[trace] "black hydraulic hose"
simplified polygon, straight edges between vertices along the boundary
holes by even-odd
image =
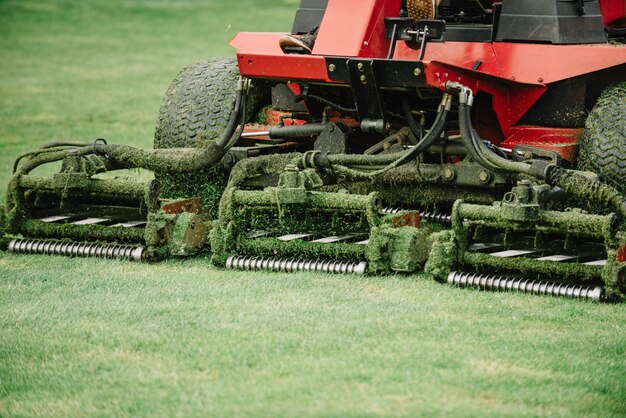
[[[425,136],[413,147],[409,150],[390,154],[374,155],[358,155],[346,154],[328,155],[320,156],[320,166],[336,165],[353,166],[357,165],[362,166],[376,166],[387,165],[384,169],[374,172],[368,174],[375,175],[400,166],[410,161],[415,158],[426,150],[439,139],[445,127],[446,121],[451,105],[451,95],[445,94],[443,98],[436,117],[431,128]]]
[[[471,122],[471,105],[462,99],[459,105],[459,125],[462,138],[471,156],[481,165],[486,168],[509,172],[525,174],[532,174],[532,167],[529,163],[511,161],[503,157],[498,155],[488,148],[472,127]]]
[[[241,94],[241,99],[239,104],[235,103],[235,109],[233,113],[237,113],[236,118],[239,119],[239,123],[236,126],[235,131],[231,135],[226,146],[224,146],[225,151],[227,151],[239,141],[245,127],[245,123],[247,119],[247,94]],[[241,113],[241,117],[239,117],[238,113]],[[230,119],[229,124],[230,126]]]
[[[415,159],[422,153],[432,146],[440,137],[445,128],[447,116],[449,111],[446,107],[442,107],[432,128],[422,139],[417,145],[407,151],[403,152],[390,163],[381,169],[375,171],[365,172],[348,166],[353,165],[368,165],[363,162],[369,162],[372,166],[375,161],[379,164],[382,159],[377,157],[383,157],[388,158],[388,156],[356,156],[351,158],[356,158],[352,164],[347,164],[346,157],[352,156],[332,155],[328,156],[328,160],[337,173],[353,179],[370,179],[379,176],[404,165]],[[338,163],[343,160],[343,164]]]
[[[242,106],[246,104],[245,96],[247,89],[244,85],[246,81],[240,80],[234,108],[224,132],[218,140],[210,143],[202,148],[190,148],[145,150],[123,145],[95,145],[96,153],[106,156],[121,166],[128,168],[142,168],[153,171],[178,172],[188,172],[200,170],[211,166],[219,162],[228,150],[239,138],[235,136],[238,126],[245,124],[245,111]]]
[[[536,161],[532,163],[513,162],[496,154],[486,146],[472,127],[470,118],[471,100],[467,101],[467,96],[463,97],[463,91],[460,96],[459,115],[459,121],[462,137],[470,155],[482,166],[489,169],[495,168],[507,172],[530,175],[540,180],[545,180],[549,185],[558,187],[584,201],[602,203],[613,208],[619,214],[622,219],[626,219],[626,197],[611,186],[594,179],[585,176],[574,170],[569,170],[544,161]]]
[[[411,110],[410,104],[408,99],[406,96],[402,96],[401,103],[404,116],[410,129],[413,134],[418,140],[422,138],[423,134],[423,130],[421,126],[416,122],[412,115]]]
[[[620,193],[614,188],[597,180],[585,176],[574,170],[569,170],[558,166],[552,165],[548,170],[546,182],[552,186],[556,186],[575,196],[584,201],[591,202],[602,203],[612,207],[619,214],[622,219],[626,219],[626,197]]]
[[[243,109],[241,108],[245,107],[247,94],[245,94],[243,88],[238,88],[236,97],[235,104],[233,111],[230,116],[228,123],[221,137],[216,141],[216,145],[226,149],[232,138],[240,122],[240,114],[245,112],[245,108]],[[241,124],[245,123],[244,119]]]
[[[459,127],[462,139],[470,156],[479,164],[484,167],[490,169],[494,169],[498,168],[493,165],[480,153],[479,148],[475,142],[475,138],[470,127],[470,107],[465,104],[459,104]]]
[[[90,145],[80,142],[58,142],[47,144],[40,150],[28,155],[28,160],[20,167],[16,167],[15,175],[25,175],[37,167],[49,163],[60,161],[70,156],[80,157],[93,154],[105,156],[119,168],[141,168],[153,171],[168,172],[188,172],[200,170],[211,166],[219,162],[229,148],[239,139],[238,126],[242,129],[246,112],[243,108],[246,102],[247,82],[242,79],[239,83],[234,107],[225,131],[217,141],[209,143],[202,148],[155,149],[147,150],[124,145],[110,145],[96,141]]]

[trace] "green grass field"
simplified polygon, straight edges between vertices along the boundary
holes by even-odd
[[[607,305],[515,294],[495,294],[461,290],[437,284],[422,276],[342,277],[319,274],[255,274],[217,270],[204,258],[145,265],[109,261],[8,255],[0,252],[0,416],[480,416],[626,416],[626,305]],[[298,1],[152,0],[0,0],[0,180],[6,185],[14,157],[50,139],[107,137],[111,142],[150,147],[157,112],[170,80],[187,64],[211,56],[233,54],[226,42],[239,30],[288,31]]]

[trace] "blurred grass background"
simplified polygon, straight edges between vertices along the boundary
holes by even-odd
[[[214,269],[206,258],[145,265],[111,261],[0,255],[0,416],[599,416],[626,416],[626,307],[511,294],[494,294],[448,288],[420,276],[341,277],[318,274],[285,274],[228,272]],[[0,178],[6,185],[14,157],[48,140],[64,138],[88,139],[103,135],[111,141],[150,148],[158,107],[170,82],[182,67],[207,57],[233,55],[227,42],[238,30],[288,32],[298,1],[134,0],[0,0]]]

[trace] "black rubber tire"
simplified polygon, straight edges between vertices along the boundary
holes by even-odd
[[[236,101],[236,87],[239,74],[236,60],[225,58],[213,58],[188,66],[173,80],[166,93],[159,112],[155,131],[154,148],[169,148],[198,147],[203,142],[216,139],[221,135],[228,123]],[[217,165],[198,172],[177,174],[155,173],[156,178],[161,182],[162,196],[168,198],[202,197],[204,211],[213,220],[217,215],[219,200],[224,189],[229,175],[221,166]],[[248,94],[247,107],[247,120],[255,116],[255,111],[269,92],[269,87],[257,83]]]
[[[588,116],[581,140],[578,162],[578,169],[596,173],[602,181],[612,186],[622,193],[626,193],[626,117],[626,83],[622,83],[606,89]]]
[[[219,58],[206,60],[186,67],[173,81],[169,87],[164,98],[160,109],[155,132],[154,147],[160,148],[194,147],[200,139],[213,139],[220,134],[228,123],[230,115],[233,110],[236,97],[236,85],[239,74],[237,65],[234,59]]]

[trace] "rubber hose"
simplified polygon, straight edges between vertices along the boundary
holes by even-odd
[[[345,154],[331,155],[327,157],[330,165],[342,165],[346,166],[355,165],[370,165],[374,166],[387,165],[383,170],[388,170],[402,165],[416,157],[430,147],[440,136],[444,129],[448,111],[443,108],[437,115],[436,119],[430,131],[423,137],[419,143],[409,150],[391,154],[373,155],[349,155]]]
[[[594,179],[589,178],[575,171],[556,166],[552,166],[546,181],[552,186],[560,187],[568,193],[578,197],[582,200],[601,203],[611,206],[620,215],[622,219],[626,219],[626,197],[611,186]]]
[[[412,115],[411,110],[410,104],[408,99],[406,96],[402,96],[401,103],[404,116],[408,124],[409,128],[413,134],[418,140],[422,138],[423,134],[423,130],[421,126],[416,122]]]
[[[169,172],[187,172],[200,170],[211,166],[219,162],[235,141],[233,137],[240,123],[246,123],[241,118],[245,113],[241,106],[246,103],[243,90],[238,90],[234,109],[230,116],[229,121],[221,137],[216,141],[208,144],[202,148],[159,149],[145,150],[123,145],[94,145],[97,154],[104,155],[121,166],[128,168],[141,168],[152,171]]]
[[[507,172],[526,174],[531,174],[531,166],[526,163],[510,161],[496,154],[485,145],[482,140],[474,130],[471,124],[471,114],[470,116],[471,107],[464,103],[459,103],[459,122],[462,138],[471,156],[482,166],[489,169],[495,169]]]

